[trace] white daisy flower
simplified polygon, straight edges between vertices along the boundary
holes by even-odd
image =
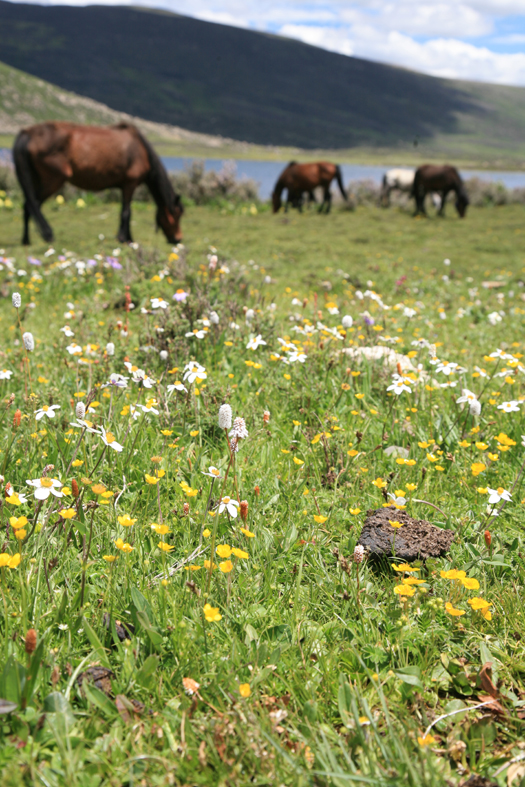
[[[84,429],[89,432],[93,434],[100,434],[100,431],[94,427],[92,422],[87,420],[82,419],[77,417],[77,422],[70,422],[70,426],[77,428]]]
[[[488,504],[492,506],[496,505],[502,500],[506,501],[510,501],[512,496],[510,492],[501,487],[495,490],[487,487],[488,494],[489,492]]]
[[[237,518],[239,505],[238,501],[227,496],[222,498],[218,508],[218,513],[221,514],[225,509],[232,518]]]
[[[212,478],[217,478],[215,479],[221,478],[220,472],[216,467],[212,466],[208,467],[208,472],[202,471],[202,475],[203,474]]]
[[[199,380],[203,380],[207,378],[207,374],[205,368],[196,362],[189,362],[185,367],[185,371],[182,379],[190,384],[194,383],[197,379]]]
[[[157,404],[156,403],[153,399],[152,401],[147,403],[146,405],[138,404],[137,403],[137,407],[141,409],[144,413],[148,413],[157,415],[159,414],[159,410],[155,409],[154,404]]]
[[[186,333],[185,336],[194,338],[201,339],[205,338],[207,331],[206,327],[201,329],[195,329],[192,331]]]
[[[81,355],[82,353],[82,347],[77,344],[73,342],[72,344],[71,344],[66,347],[66,351],[71,355]]]
[[[36,479],[27,480],[26,483],[35,488],[34,497],[38,500],[43,501],[47,499],[50,494],[58,498],[64,497],[60,489],[64,485],[56,479],[45,477]]]
[[[5,380],[5,379],[9,380],[13,374],[13,372],[9,370],[3,369],[4,370],[0,370],[0,380]]]
[[[167,386],[167,390],[170,394],[171,393],[176,390],[181,392],[183,391],[187,393],[187,390],[185,386],[179,381],[175,381],[174,383]]]
[[[297,361],[301,363],[305,362],[307,357],[305,353],[298,351],[293,351],[288,353],[288,359],[289,363],[293,363]]]
[[[462,393],[460,397],[456,401],[456,403],[470,403],[477,400],[477,395],[467,389],[462,389]]]
[[[127,382],[129,378],[117,373],[111,373],[109,380],[100,387],[104,388],[109,387],[123,388],[127,388]]]
[[[71,329],[69,325],[66,325],[60,329],[61,333],[62,331],[66,337],[70,338],[74,336],[74,332]]]
[[[246,346],[247,349],[256,350],[257,350],[259,346],[266,345],[267,343],[262,339],[262,335],[260,334],[255,337],[250,339],[250,340]]]
[[[100,435],[105,445],[110,447],[114,450],[120,453],[123,449],[123,446],[117,442],[115,436],[110,432],[105,430],[105,428],[101,425],[100,431]]]
[[[516,412],[520,412],[519,402],[515,400],[506,402],[502,402],[502,404],[497,406],[497,410],[498,409],[502,410],[507,413]]]
[[[154,297],[156,298],[150,298],[152,309],[166,309],[170,306],[169,305],[166,301],[161,298],[160,298]]]
[[[35,412],[35,416],[36,420],[39,420],[46,416],[49,418],[55,418],[55,410],[61,409],[60,405],[53,405],[49,406],[45,405],[36,411]]]
[[[435,371],[437,373],[441,372],[447,376],[453,373],[458,367],[457,363],[445,361],[439,362]]]

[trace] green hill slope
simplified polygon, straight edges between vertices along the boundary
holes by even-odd
[[[30,118],[71,117],[81,122],[111,122],[124,114],[162,125],[148,129],[163,154],[207,155],[212,149],[217,156],[284,158],[301,148],[310,157],[337,148],[337,159],[410,163],[447,158],[459,163],[493,166],[525,166],[525,89],[439,79],[402,69],[332,53],[295,41],[157,11],[127,7],[50,7],[0,2],[0,57],[7,64],[60,87],[42,87],[26,81],[31,77],[10,73],[7,87],[0,72],[0,120],[4,129],[13,130]]]

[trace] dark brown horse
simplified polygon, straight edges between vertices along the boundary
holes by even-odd
[[[458,213],[461,218],[465,216],[469,200],[464,184],[456,168],[448,165],[441,166],[433,165],[423,165],[416,170],[412,192],[416,202],[416,216],[420,213],[426,215],[424,202],[428,192],[438,192],[441,197],[441,205],[438,212],[439,215],[444,215],[445,204],[448,193],[452,191],[456,192],[456,200],[455,205]]]
[[[347,200],[347,195],[343,185],[340,166],[327,162],[321,162],[301,164],[292,161],[282,172],[276,184],[272,196],[273,210],[274,214],[280,209],[282,192],[286,189],[288,190],[288,201],[302,208],[302,196],[304,192],[311,194],[315,188],[320,186],[324,189],[323,200],[318,211],[323,212],[326,205],[326,213],[330,211],[332,199],[330,189],[331,182],[336,179],[343,197]]]
[[[180,198],[174,191],[163,164],[149,143],[133,125],[123,123],[112,127],[83,126],[64,122],[45,122],[20,131],[14,143],[13,154],[17,176],[25,196],[23,244],[29,244],[29,218],[33,217],[44,239],[48,242],[53,241],[53,230],[41,212],[41,204],[59,190],[66,181],[82,189],[96,191],[119,187],[122,191],[122,208],[118,239],[122,242],[131,242],[130,224],[132,196],[137,186],[143,183],[147,185],[157,205],[156,222],[171,244],[181,240],[180,220],[183,210]]]

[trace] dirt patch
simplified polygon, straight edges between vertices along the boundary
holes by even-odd
[[[447,552],[455,536],[453,531],[442,529],[424,520],[418,520],[411,517],[403,511],[399,511],[393,507],[369,510],[358,542],[371,554],[377,555],[394,556],[392,550],[395,535],[395,558],[405,560],[425,559],[429,557],[439,557]],[[401,522],[403,527],[397,528],[392,527],[389,520]]]

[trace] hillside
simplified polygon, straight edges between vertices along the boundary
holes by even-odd
[[[123,121],[134,122],[161,151],[174,155],[210,156],[217,155],[236,156],[248,153],[253,146],[255,155],[259,154],[258,147],[217,136],[208,135],[135,117],[115,110],[101,103],[65,90],[0,62],[0,146],[10,147],[13,137],[21,127],[51,119],[90,124],[111,124]]]
[[[428,153],[444,150],[478,158],[504,155],[525,159],[525,90],[437,79],[410,71],[335,54],[291,40],[166,13],[126,7],[50,7],[0,2],[0,49],[2,61],[76,93],[89,97],[122,112],[199,132],[268,145],[348,149],[355,146],[413,152],[414,139]]]

